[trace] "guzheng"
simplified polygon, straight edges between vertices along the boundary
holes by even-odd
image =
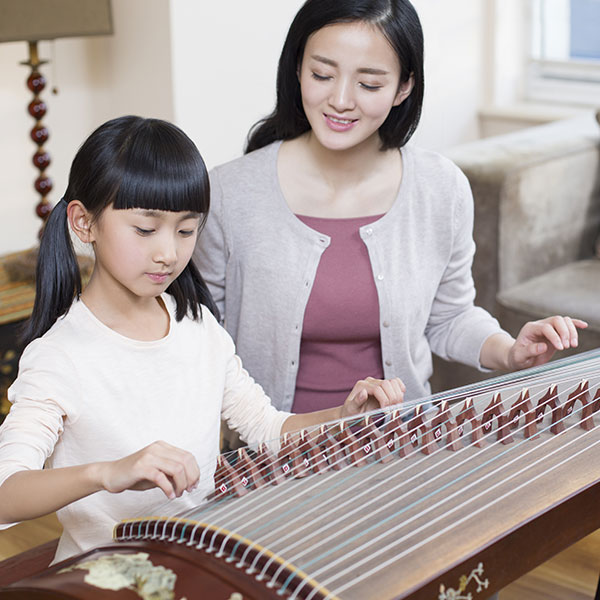
[[[154,563],[167,565],[177,573],[176,598],[331,600],[386,600],[391,599],[468,600],[486,597],[600,526],[600,429],[593,420],[600,418],[600,349],[517,373],[492,379],[349,421],[334,422],[280,439],[276,453],[271,446],[247,447],[216,459],[214,493],[186,514],[154,516],[124,521],[114,528],[115,544],[94,553],[147,551]]]

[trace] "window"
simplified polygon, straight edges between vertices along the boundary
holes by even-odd
[[[527,94],[530,99],[544,101],[560,101],[569,103],[596,106],[600,105],[600,0],[530,0],[531,39]]]

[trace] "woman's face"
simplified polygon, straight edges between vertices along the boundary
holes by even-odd
[[[367,23],[355,22],[329,25],[313,33],[307,40],[299,75],[303,107],[313,132],[320,144],[331,150],[343,150],[355,147],[378,136],[378,130],[393,107],[402,103],[410,93],[413,83],[411,78],[400,86],[401,67],[396,53],[379,29]]]

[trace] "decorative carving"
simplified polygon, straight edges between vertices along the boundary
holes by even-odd
[[[480,577],[483,575],[484,569],[483,563],[479,563],[476,569],[473,570],[469,576],[462,575],[459,580],[459,585],[458,589],[448,588],[447,590],[444,585],[440,585],[440,593],[437,600],[472,600],[473,596],[472,592],[464,593],[471,581],[475,581],[477,584],[476,592],[478,593],[485,589],[487,589],[489,585],[489,579],[482,580]]]

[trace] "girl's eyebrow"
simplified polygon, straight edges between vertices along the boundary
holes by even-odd
[[[151,209],[147,209],[137,208],[139,209],[134,209],[136,213],[140,214],[146,217],[162,218],[164,215],[164,211],[160,211]],[[182,214],[179,219],[181,221],[189,219],[193,219],[200,218],[200,214],[192,211]]]
[[[357,72],[362,74],[383,75],[387,75],[389,72],[383,69],[367,67],[357,69]],[[311,55],[311,58],[317,61],[330,66],[334,67],[338,67],[338,63],[335,61],[325,57],[318,55]]]
[[[200,214],[192,211],[186,213],[180,217],[180,221],[181,221],[189,219],[195,219],[200,218]]]
[[[159,211],[154,210],[150,209],[136,208],[134,212],[141,215],[141,216],[152,217],[159,217],[161,216]]]

